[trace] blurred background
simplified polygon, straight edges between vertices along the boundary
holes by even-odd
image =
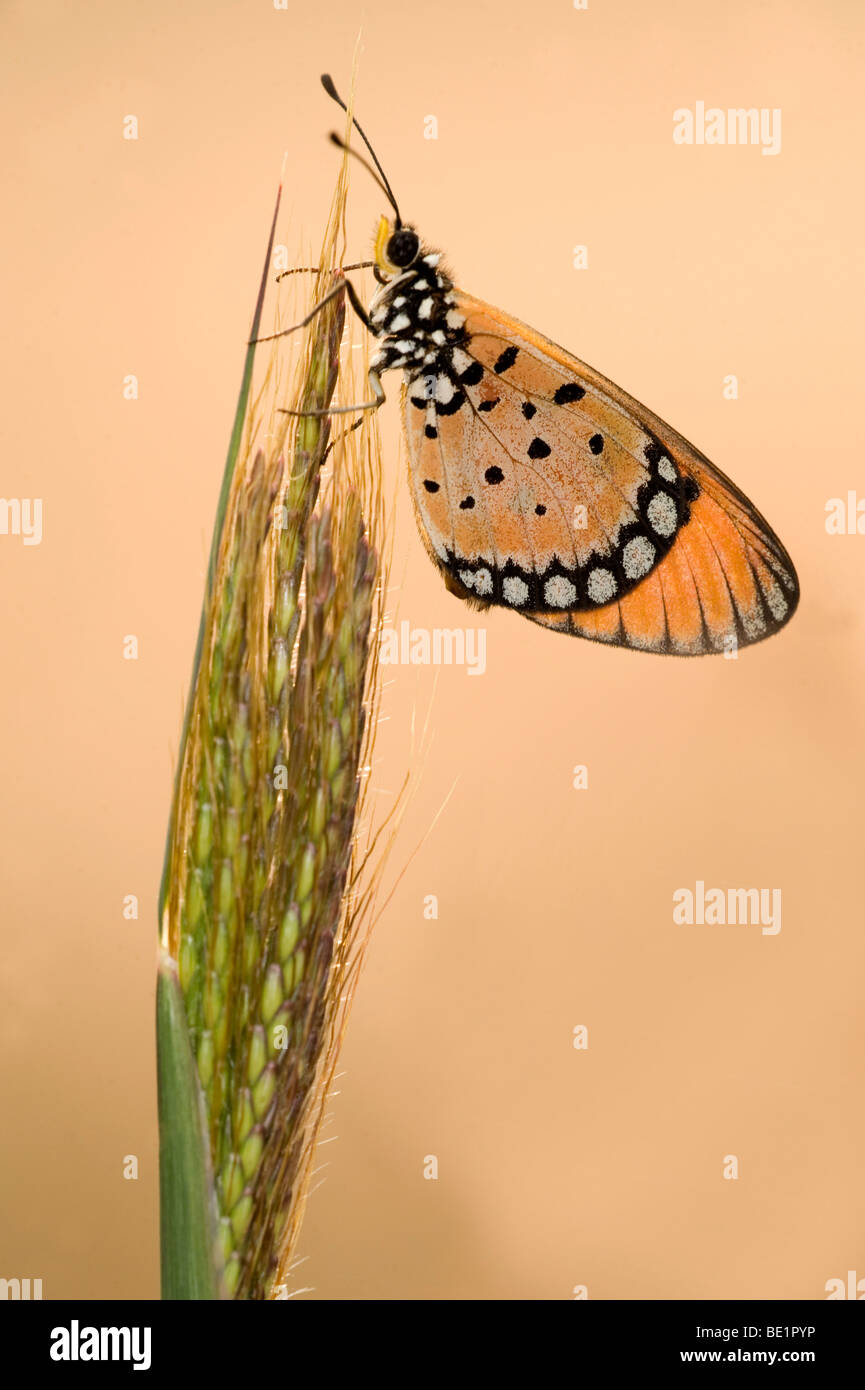
[[[862,9],[851,0],[640,4],[442,0],[432,9],[384,0],[282,10],[264,0],[29,5],[2,7],[4,172],[2,496],[43,499],[42,543],[0,535],[2,767],[0,1009],[0,1277],[42,1277],[44,1298],[158,1298],[157,1151],[153,1025],[156,894],[211,528],[276,184],[287,151],[282,240],[298,261],[320,242],[339,159],[324,137],[341,119],[317,83],[325,69],[346,90],[362,27],[357,106],[407,216],[446,253],[460,284],[571,348],[694,440],[764,510],[799,567],[803,604],[785,633],[735,659],[669,660],[566,639],[501,612],[474,614],[446,592],[418,540],[407,495],[395,376],[381,417],[388,491],[396,494],[392,614],[420,628],[485,628],[486,670],[391,665],[371,784],[386,810],[413,759],[412,794],[386,876],[385,898],[354,1007],[300,1248],[302,1298],[450,1299],[687,1298],[824,1298],[826,1280],[865,1270],[862,1074],[863,536],[826,533],[828,499],[865,495],[861,426],[862,183],[851,155],[861,142]],[[673,144],[673,112],[696,106],[781,108],[782,151]],[[697,884],[782,890],[783,927],[675,925],[672,893]],[[383,199],[370,178],[355,170],[348,233],[352,260],[365,256]],[[124,1155],[138,1156],[139,1180],[123,1180]],[[138,637],[138,661],[121,659],[126,634]],[[139,896],[139,919],[123,919],[125,895]],[[411,721],[430,728],[421,758]],[[138,117],[138,140],[122,138],[127,116]]]

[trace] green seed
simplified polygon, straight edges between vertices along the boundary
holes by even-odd
[[[239,1257],[236,1254],[231,1256],[225,1267],[223,1275],[223,1280],[226,1290],[230,1296],[234,1296],[239,1285],[242,1268]],[[231,1229],[231,1222],[228,1227]]]
[[[277,703],[288,673],[290,662],[290,653],[287,642],[281,638],[276,638],[271,645],[270,658],[270,667],[268,681],[268,692],[272,702]]]
[[[263,1138],[261,1132],[256,1130],[248,1138],[241,1151],[241,1162],[244,1174],[248,1180],[252,1177],[259,1165],[263,1148]]]
[[[323,832],[327,821],[327,796],[324,788],[319,786],[314,795],[308,823],[309,834],[312,839],[317,840]]]
[[[298,901],[301,905],[309,896],[312,891],[315,879],[315,869],[317,853],[315,844],[308,844],[305,849],[301,861],[298,877],[296,893]]]
[[[274,611],[274,624],[280,636],[285,637],[297,610],[297,593],[291,575],[283,573],[280,578],[276,593]]]
[[[195,836],[195,854],[197,865],[204,865],[209,859],[212,848],[213,820],[213,807],[208,803],[204,803],[199,806],[198,820]]]
[[[231,1255],[234,1248],[234,1237],[230,1222],[227,1217],[221,1217],[219,1221],[218,1232],[218,1243],[223,1262],[227,1261]]]
[[[233,904],[234,898],[234,888],[232,872],[232,864],[230,859],[224,859],[220,865],[217,895],[217,912],[223,916],[228,914]]]
[[[278,957],[283,962],[289,957],[296,947],[300,931],[300,920],[298,910],[295,904],[292,904],[284,915],[278,941]]]
[[[236,1097],[236,1132],[244,1139],[253,1128],[255,1121],[255,1113],[253,1108],[252,1097],[248,1088],[243,1088]]]
[[[253,1205],[253,1200],[250,1194],[242,1196],[230,1214],[231,1225],[236,1239],[240,1240],[248,1227],[252,1215]]]
[[[205,1030],[201,1035],[198,1048],[197,1061],[199,1074],[202,1085],[207,1089],[212,1079],[214,1067],[214,1050],[212,1033]]]
[[[200,873],[197,869],[192,871],[187,882],[187,889],[185,906],[186,918],[189,928],[194,930],[200,921],[204,913],[205,905]]]
[[[247,1077],[250,1083],[254,1083],[260,1075],[267,1062],[267,1045],[265,1028],[259,1025],[252,1030],[250,1039],[247,1072]]]
[[[278,965],[271,965],[267,972],[262,992],[261,1005],[261,1017],[265,1023],[269,1022],[275,1015],[282,1001],[282,991],[281,972]]]
[[[235,1154],[230,1157],[228,1165],[223,1174],[222,1187],[224,1199],[224,1209],[229,1211],[235,1206],[241,1195],[244,1184],[244,1178],[239,1156]]]
[[[190,935],[184,934],[182,938],[178,964],[179,979],[184,993],[188,991],[194,978],[198,963],[198,956],[196,944]]]
[[[262,1120],[265,1116],[273,1098],[276,1084],[276,1071],[270,1063],[253,1088],[252,1102],[254,1114],[258,1120]]]
[[[220,977],[215,971],[210,971],[207,978],[207,987],[205,995],[205,1020],[208,1027],[213,1027],[217,1020],[223,1006],[222,981]]]

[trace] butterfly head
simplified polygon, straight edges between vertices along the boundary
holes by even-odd
[[[382,215],[375,238],[374,249],[375,264],[382,276],[388,279],[402,274],[414,264],[420,255],[421,247],[420,240],[414,228]]]

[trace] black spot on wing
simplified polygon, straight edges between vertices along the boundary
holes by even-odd
[[[531,442],[527,451],[528,457],[534,460],[541,459],[547,457],[551,454],[551,447],[546,441],[539,437],[535,437]]]
[[[575,383],[564,383],[558,387],[554,394],[553,400],[555,404],[562,405],[581,400],[585,395],[585,389]]]
[[[518,348],[514,346],[509,346],[500,355],[494,365],[493,371],[497,374],[501,374],[510,368],[515,364],[518,354]]]

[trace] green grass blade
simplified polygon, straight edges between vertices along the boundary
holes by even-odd
[[[160,1171],[162,1299],[171,1300],[218,1300],[221,1296],[221,1275],[217,1252],[217,1219],[203,1101],[196,1068],[190,1046],[184,1004],[173,960],[163,952],[160,960],[157,983],[158,1094],[160,1138]]]

